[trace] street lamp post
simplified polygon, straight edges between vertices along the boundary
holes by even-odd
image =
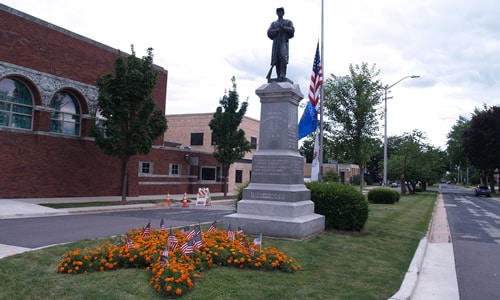
[[[410,76],[406,76],[389,86],[384,87],[384,156],[383,183],[386,188],[387,185],[387,94],[388,90],[397,84],[405,79],[412,78],[418,78],[421,76],[416,75],[412,75]]]

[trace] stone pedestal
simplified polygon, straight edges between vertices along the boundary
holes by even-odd
[[[310,192],[305,186],[303,180],[304,161],[298,150],[297,131],[298,117],[298,105],[303,96],[298,86],[288,82],[270,82],[259,87],[256,91],[261,100],[261,111],[260,134],[258,144],[258,150],[252,160],[252,170],[251,183],[243,192],[243,199],[237,203],[237,213],[223,217],[225,229],[230,222],[232,228],[241,227],[245,233],[287,238],[304,239],[324,231],[325,223],[324,216],[314,213],[314,204],[310,199]]]

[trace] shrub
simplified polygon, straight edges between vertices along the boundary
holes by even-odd
[[[241,199],[242,201],[243,195],[243,190],[249,186],[250,182],[247,182],[237,187],[236,201],[236,205]]]
[[[339,180],[339,175],[334,171],[328,171],[323,174],[322,181],[327,182],[338,182]]]
[[[393,204],[398,201],[399,201],[400,196],[399,192],[386,188],[373,188],[375,189],[371,189],[368,193],[368,201],[372,203],[381,204]]]
[[[311,182],[305,184],[311,191],[311,199],[315,205],[315,212],[325,216],[325,229],[351,230],[359,231],[363,229],[368,218],[368,202],[361,192],[356,188],[338,183],[328,182]]]

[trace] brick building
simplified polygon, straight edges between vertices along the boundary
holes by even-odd
[[[2,168],[0,179],[0,198],[87,196],[121,195],[121,162],[116,158],[104,155],[89,135],[91,125],[98,121],[94,116],[98,115],[96,78],[100,75],[113,72],[117,50],[1,4],[0,5],[0,95],[0,164]],[[127,188],[129,196],[175,193],[195,193],[200,186],[207,186],[214,192],[222,191],[222,187],[217,177],[202,180],[201,166],[217,168],[217,161],[207,152],[185,149],[174,143],[165,143],[159,137],[149,155],[135,157],[130,161],[129,180]],[[165,112],[165,106],[168,72],[159,66],[154,67],[159,71],[158,82],[152,94],[157,106]]]
[[[164,135],[165,141],[180,144],[184,148],[190,149],[207,153],[213,153],[213,137],[209,125],[210,120],[213,118],[213,113],[200,113],[196,114],[184,114],[166,115],[170,129]],[[250,181],[251,173],[251,160],[258,146],[258,142],[260,121],[244,116],[240,128],[245,131],[245,136],[252,146],[252,151],[246,154],[243,159],[232,164],[229,170],[228,177],[228,191],[233,192],[237,190],[237,187]],[[220,168],[210,171],[211,167],[200,166],[202,169],[202,177],[205,169],[210,173],[214,172],[220,177]]]

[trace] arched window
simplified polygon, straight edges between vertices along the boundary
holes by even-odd
[[[80,114],[80,107],[76,97],[72,94],[66,91],[62,91],[55,94],[50,104],[50,108],[54,110],[51,112],[50,127],[50,131],[67,135],[73,135],[78,136],[80,133],[80,123],[81,119]]]
[[[96,113],[95,124],[103,136],[107,136],[106,132],[106,128],[105,123],[106,119],[102,114],[101,109],[98,109]]]
[[[10,78],[5,78],[0,81],[0,126],[25,129],[32,129],[33,109],[33,97],[30,90],[21,81]]]

